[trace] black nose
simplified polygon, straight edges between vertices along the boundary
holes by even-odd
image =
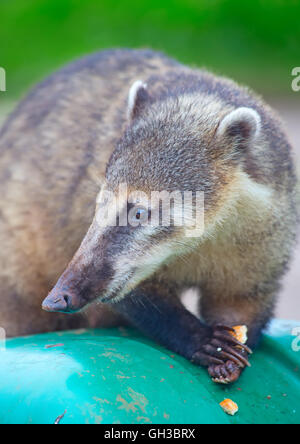
[[[78,310],[82,307],[81,301],[79,296],[69,291],[62,291],[58,288],[55,287],[49,294],[43,302],[42,306],[43,310],[50,312],[60,312],[69,313],[74,312]]]
[[[44,300],[42,306],[43,310],[51,312],[59,311],[66,312],[68,308],[68,303],[69,297],[66,295],[60,296],[55,298],[51,297],[51,292],[48,297]]]

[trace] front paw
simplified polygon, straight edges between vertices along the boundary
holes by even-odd
[[[238,379],[242,370],[247,366],[251,367],[247,356],[252,353],[249,347],[237,340],[232,334],[235,331],[229,327],[218,325],[212,328],[211,336],[203,346],[192,356],[192,362],[208,367],[208,371],[214,382],[225,384],[232,383]]]
[[[233,362],[229,360],[225,363],[218,365],[212,365],[208,368],[208,372],[214,382],[221,384],[229,384],[234,382],[238,380],[243,369]]]

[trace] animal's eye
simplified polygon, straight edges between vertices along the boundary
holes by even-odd
[[[147,224],[148,220],[148,211],[145,207],[139,206],[135,206],[129,210],[128,216],[128,220],[130,224],[130,225],[135,226]]]
[[[144,208],[139,208],[136,210],[136,214],[135,216],[137,220],[139,220],[143,219],[143,218],[146,214],[146,209]]]

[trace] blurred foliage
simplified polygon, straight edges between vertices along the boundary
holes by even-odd
[[[300,66],[300,0],[107,0],[0,0],[0,65],[7,69],[7,97],[15,97],[53,70],[67,62],[83,54],[104,48],[115,47],[149,47],[163,51],[183,62],[206,67],[220,73],[228,75],[243,83],[249,84],[261,92],[290,93],[291,67]]]

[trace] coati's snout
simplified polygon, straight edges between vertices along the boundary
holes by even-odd
[[[119,300],[135,288],[137,284],[152,274],[167,258],[171,256],[173,251],[171,238],[176,235],[173,228],[159,227],[154,227],[149,224],[141,225],[135,225],[132,220],[141,221],[143,207],[128,205],[124,198],[123,207],[130,217],[130,222],[126,226],[101,225],[101,209],[97,211],[93,222],[79,249],[69,265],[43,303],[42,307],[45,311],[72,313],[80,310],[94,301],[109,303]],[[122,216],[118,212],[118,220]]]
[[[94,300],[102,295],[106,291],[107,287],[113,276],[113,271],[107,261],[99,259],[99,253],[101,256],[101,246],[97,254],[91,251],[88,253],[86,249],[88,246],[83,242],[79,250],[76,254],[73,259],[52,290],[44,300],[42,307],[45,311],[52,312],[56,312],[73,313],[79,311]]]
[[[85,304],[84,300],[81,297],[78,291],[73,291],[63,286],[56,285],[53,290],[52,290],[44,301],[42,307],[46,311],[53,312],[57,312],[72,313],[77,311],[81,309]]]
[[[103,296],[107,291],[115,273],[110,263],[110,256],[108,253],[110,246],[108,237],[104,235],[95,219],[82,242],[82,243],[69,265],[59,279],[55,286],[43,302],[42,307],[45,311],[54,312],[75,313],[96,299],[101,300]]]
[[[99,205],[92,224],[73,259],[43,303],[43,309],[47,311],[73,313],[80,310],[87,305],[95,301],[106,303],[116,302],[129,293],[142,281],[146,279],[151,275],[176,252],[178,254],[178,232],[174,226],[151,226],[150,219],[146,220],[149,214],[141,203],[128,203],[127,195],[119,195],[120,211],[117,212],[117,225],[111,223],[110,218],[103,225],[104,209]],[[127,223],[122,225],[123,212],[127,219]]]
[[[196,100],[188,105],[185,99],[168,100],[168,106],[153,102],[142,82],[136,82],[130,90],[128,104],[129,125],[109,161],[106,170],[106,181],[99,195],[94,221],[73,260],[43,304],[44,309],[50,311],[75,312],[94,301],[107,302],[116,302],[128,294],[163,266],[168,266],[172,259],[188,252],[197,247],[199,239],[218,218],[217,211],[224,203],[226,191],[243,161],[245,151],[255,144],[260,132],[260,117],[255,110],[248,108],[229,109],[226,115],[220,104],[212,110],[208,124],[206,111],[202,112],[203,100]],[[167,213],[175,224],[165,223],[163,199],[167,195]],[[196,226],[196,239],[190,239],[189,221]],[[199,215],[193,199],[200,193],[204,201],[199,200]],[[193,197],[186,201],[186,196]],[[184,195],[184,205],[181,199]]]

